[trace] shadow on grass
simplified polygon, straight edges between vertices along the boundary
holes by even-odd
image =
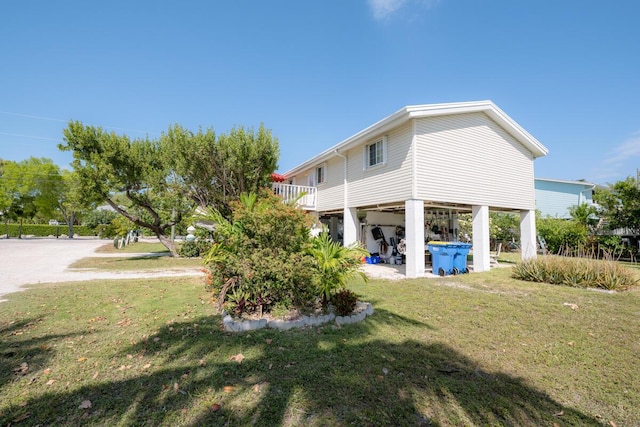
[[[38,318],[29,318],[17,321],[4,327],[0,327],[0,377],[0,388],[7,383],[11,381],[17,380],[26,375],[30,375],[36,370],[45,366],[52,356],[51,344],[57,340],[76,336],[76,334],[54,335],[49,335],[42,337],[29,337],[28,330],[39,323],[42,320]],[[10,340],[6,338],[14,336],[19,339]]]
[[[389,331],[408,327],[423,328],[428,326],[379,309],[374,316],[359,324],[338,328],[334,326],[286,332],[262,330],[247,334],[233,335],[220,331],[219,317],[207,317],[164,325],[155,335],[123,349],[120,354],[131,354],[142,363],[149,361],[153,367],[123,379],[104,380],[59,393],[45,392],[25,404],[8,407],[2,416],[4,425],[29,410],[29,416],[20,425],[88,425],[293,425],[505,425],[512,426],[565,425],[600,426],[597,420],[563,405],[520,379],[503,373],[486,371],[469,357],[441,342],[422,342],[391,335],[387,340],[371,339],[373,330],[386,326]],[[86,400],[92,401],[92,408],[79,409],[79,405]]]

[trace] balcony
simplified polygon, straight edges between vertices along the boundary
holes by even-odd
[[[295,202],[297,206],[305,210],[316,210],[317,206],[317,191],[316,187],[287,184],[274,182],[272,188],[275,194],[281,196],[285,203],[290,203]]]

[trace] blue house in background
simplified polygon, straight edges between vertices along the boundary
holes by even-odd
[[[572,181],[535,178],[535,189],[536,209],[540,211],[542,217],[552,217],[570,219],[569,208],[572,206],[584,203],[593,204],[593,191],[596,185],[585,181]]]

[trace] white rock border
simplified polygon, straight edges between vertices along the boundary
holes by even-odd
[[[301,328],[305,327],[318,326],[334,321],[337,325],[342,325],[360,322],[374,313],[373,306],[367,302],[357,302],[356,308],[352,314],[348,316],[337,316],[333,313],[316,316],[302,316],[294,320],[269,320],[265,319],[247,320],[236,320],[230,315],[224,311],[222,312],[223,324],[224,330],[228,332],[240,332],[251,331],[266,328],[270,328],[280,330],[288,330],[294,328]]]

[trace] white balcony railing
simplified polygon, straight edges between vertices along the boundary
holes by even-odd
[[[303,209],[308,210],[316,210],[317,206],[317,190],[315,187],[278,183],[273,182],[272,186],[274,193],[282,197],[284,202],[291,202],[296,201],[296,204]]]

